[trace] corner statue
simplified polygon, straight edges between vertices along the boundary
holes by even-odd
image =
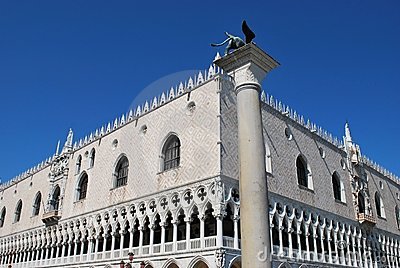
[[[226,40],[219,44],[211,44],[211,46],[215,47],[224,45],[224,44],[228,43],[228,44],[225,50],[225,55],[227,55],[230,51],[231,50],[235,50],[251,42],[255,38],[255,34],[254,33],[248,26],[245,20],[243,20],[242,25],[242,32],[244,33],[245,37],[245,42],[239,37],[234,36],[225,31],[225,35],[226,34],[228,38]]]

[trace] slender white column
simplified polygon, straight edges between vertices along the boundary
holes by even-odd
[[[103,247],[102,254],[105,255],[106,248],[107,242],[106,236],[104,233],[103,238]]]
[[[190,248],[190,218],[186,218],[188,219],[185,219],[186,225],[186,249],[189,250]]]
[[[71,240],[67,243],[68,245],[68,249],[67,256],[72,256],[72,244],[75,243]]]
[[[166,228],[165,223],[161,223],[161,246],[160,244],[161,250],[160,248],[161,252],[162,253],[163,253],[165,248],[165,226]]]
[[[340,262],[340,256],[338,246],[338,242],[337,238],[338,228],[335,227],[334,232],[333,241],[334,239],[334,245],[335,257],[334,262],[335,264],[339,264]]]
[[[236,217],[233,219],[234,223],[234,247],[235,249],[239,249],[239,235],[238,220],[240,220]],[[201,240],[203,240],[202,238]]]
[[[292,238],[293,230],[291,226],[292,222],[289,222],[288,225],[288,231],[287,231],[289,248],[288,255],[289,258],[292,258],[293,254],[293,243]]]
[[[61,255],[62,253],[61,257],[64,257],[65,255],[66,246],[66,242],[63,242],[62,245],[62,251]]]
[[[143,245],[143,228],[141,225],[139,228],[140,235],[139,242],[139,255],[142,255]]]
[[[296,221],[296,227],[297,241],[298,251],[298,255],[300,259],[303,259],[302,254],[301,235],[300,237],[301,233],[301,223],[302,225],[301,221]]]
[[[120,233],[120,250],[121,254],[120,255],[122,256],[123,247],[124,243],[125,235],[123,230],[120,230],[119,235]]]
[[[115,237],[116,233],[114,232],[110,235],[112,235],[111,247],[111,251],[114,251],[115,245]]]
[[[283,236],[282,232],[284,228],[283,228],[282,224],[283,218],[279,217],[278,228],[279,244],[278,256],[283,256],[284,252],[283,247]]]
[[[223,226],[222,215],[217,215],[216,219],[217,223],[217,233],[216,246],[219,247],[223,247]]]
[[[74,250],[73,255],[76,256],[77,254],[78,247],[78,243],[79,239],[77,238],[75,238],[74,242],[75,246],[74,244]]]
[[[318,259],[317,244],[317,240],[316,242],[317,236],[317,230],[314,224],[312,225],[313,231],[313,238],[314,252],[314,256],[313,258],[316,262]]]
[[[155,226],[153,225],[151,225],[150,230],[150,234],[149,249],[149,253],[152,254],[153,254],[154,237],[154,230]]]
[[[328,251],[328,262],[332,264],[333,263],[332,252],[331,243],[332,239],[331,234],[331,228],[328,228],[327,231],[327,235],[326,239],[327,237]]]
[[[260,84],[268,72],[280,64],[251,42],[245,46],[222,58],[215,61],[215,64],[222,68],[235,79],[235,88],[237,100],[238,137],[240,176],[239,174],[240,186],[241,226],[242,230],[241,235],[247,239],[242,239],[242,267],[247,268],[271,268],[271,262],[270,254],[269,215],[267,184],[265,160],[265,152],[260,104],[260,94],[261,88]]]
[[[81,241],[81,246],[79,254],[81,257],[83,256],[84,248],[84,243],[85,245],[84,240],[84,238],[82,237],[80,241]],[[89,247],[89,242],[88,245]],[[81,259],[82,262],[82,258]]]
[[[132,252],[133,244],[133,235],[135,230],[133,229],[135,228],[132,228],[128,231],[130,231],[130,235],[129,246],[129,252]]]
[[[96,236],[95,242],[94,245],[94,253],[97,253],[98,252],[99,242],[99,236]]]
[[[361,253],[361,246],[362,248],[361,241],[361,233],[359,236],[357,233],[356,239],[357,241],[358,251],[359,267],[362,267],[363,265],[363,257]]]
[[[324,239],[325,239],[324,230],[325,228],[324,227],[320,227],[320,234],[321,250],[322,253],[321,260],[319,261],[326,262],[325,256],[325,252]]]
[[[178,225],[177,221],[172,221],[173,227],[173,249],[175,253],[177,250],[177,230],[178,232],[177,225]]]
[[[310,256],[309,241],[309,234],[310,236],[308,229],[309,228],[307,224],[306,226],[305,235],[306,242],[305,240],[306,244],[306,260],[310,261],[308,260],[310,260]]]

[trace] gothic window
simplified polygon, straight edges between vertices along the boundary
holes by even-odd
[[[198,208],[195,206],[193,209],[193,213],[191,214],[190,231],[190,239],[193,239],[200,238],[200,222]]]
[[[87,194],[88,180],[88,175],[84,172],[79,181],[79,182],[77,190],[78,196],[78,200],[80,200],[85,199]]]
[[[173,240],[173,232],[172,215],[170,211],[169,213],[168,211],[167,216],[165,223],[165,242],[172,242]]]
[[[365,213],[365,200],[363,195],[360,191],[358,194],[358,212],[361,213]]]
[[[119,187],[127,185],[128,175],[129,162],[126,156],[122,156],[118,162],[116,166],[115,175],[115,182],[114,186],[117,187]]]
[[[223,219],[223,236],[234,237],[234,228],[233,213],[230,205],[228,204],[225,211],[226,213]]]
[[[400,210],[398,206],[396,204],[395,209],[395,215],[397,226],[400,230]]]
[[[19,200],[16,207],[15,212],[14,223],[19,222],[21,217],[22,207],[22,200]]]
[[[94,166],[95,156],[95,152],[96,154],[94,147],[91,151],[89,158],[89,168],[92,168]]]
[[[205,230],[204,231],[204,235],[205,237],[214,236],[217,234],[217,226],[216,228],[217,222],[215,217],[213,214],[214,210],[211,205],[212,204],[208,204],[207,207],[207,209],[204,214],[204,226]]]
[[[6,213],[6,209],[4,206],[3,208],[0,215],[0,228],[4,226],[4,224]]]
[[[375,202],[377,213],[378,216],[384,218],[385,218],[385,212],[383,204],[383,201],[379,193],[377,191],[375,194]]]
[[[34,200],[32,216],[34,216],[39,215],[41,202],[42,198],[41,194],[39,191],[36,195],[35,199]]]
[[[296,162],[297,174],[298,184],[302,186],[306,187],[310,189],[314,189],[313,188],[311,177],[311,173],[309,169],[308,168],[307,163],[304,157],[300,155],[297,158]]]
[[[160,244],[161,242],[161,227],[160,222],[161,224],[161,218],[159,214],[157,214],[154,222],[153,229],[153,244]]]
[[[51,210],[57,210],[59,209],[60,195],[60,187],[57,185],[54,190],[52,195],[51,204]]]
[[[164,171],[179,167],[180,161],[180,141],[178,137],[174,135],[171,135],[167,140],[164,145],[162,153],[163,153],[163,168],[162,170]]]
[[[81,170],[82,158],[82,157],[80,154],[77,159],[76,166],[76,170],[75,174],[79,174]]]
[[[336,200],[344,202],[345,202],[345,198],[344,187],[343,183],[340,178],[337,172],[334,172],[332,176],[332,184],[335,201]]]

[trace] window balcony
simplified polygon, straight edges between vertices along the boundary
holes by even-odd
[[[358,213],[357,215],[357,219],[361,224],[370,225],[374,225],[376,224],[376,220],[374,216],[365,214],[366,213]]]
[[[42,215],[42,220],[46,227],[49,226],[56,225],[61,217],[58,212],[58,210],[54,210],[46,212]]]

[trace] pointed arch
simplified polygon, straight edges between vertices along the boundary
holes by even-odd
[[[338,173],[335,171],[332,175],[332,184],[334,199],[345,203],[345,191],[343,182],[340,177]]]
[[[59,209],[60,201],[61,190],[59,186],[60,185],[56,185],[53,190],[52,196],[50,201],[51,209],[52,210],[57,210]]]
[[[169,259],[163,264],[162,268],[181,268],[178,265],[177,261],[175,259],[171,258]]]
[[[80,173],[82,165],[82,157],[83,156],[79,155],[76,162],[76,169],[75,173],[76,175]]]
[[[96,152],[95,148],[92,148],[92,149],[89,156],[89,168],[90,168],[94,167],[95,159]]]
[[[302,155],[301,154],[297,157],[296,162],[297,178],[298,184],[304,187],[306,187],[312,190],[313,190],[313,186],[312,175],[311,170],[306,158]]]
[[[177,133],[169,133],[165,139],[163,143],[163,144],[160,156],[160,170],[161,172],[165,171],[179,167],[180,163],[180,150],[181,144],[180,140],[176,134]]]
[[[234,257],[229,263],[228,267],[231,268],[241,268],[241,255],[238,255]]]
[[[78,182],[76,189],[76,199],[77,201],[85,199],[87,195],[88,185],[88,176],[86,172],[83,172],[80,176],[77,182]]]
[[[42,200],[42,196],[40,191],[38,191],[35,196],[33,203],[32,214],[32,216],[36,216],[39,215],[40,211],[40,207]]]
[[[206,237],[213,236],[217,235],[217,223],[216,219],[214,215],[214,210],[211,203],[208,202],[204,209],[205,209],[204,212],[204,236]]]
[[[284,262],[282,263],[277,267],[280,268],[291,268],[291,266],[288,262]]]
[[[129,161],[126,155],[125,154],[121,154],[117,159],[116,163],[114,167],[113,180],[113,188],[116,188],[121,187],[127,185],[128,180],[129,166]]]
[[[188,266],[188,268],[206,268],[210,267],[210,266],[206,259],[199,255],[197,255],[191,260]]]
[[[144,261],[145,264],[145,268],[154,268],[154,266],[152,262],[148,260]]]
[[[0,216],[0,227],[1,229],[4,225],[6,213],[6,207],[4,206],[1,211]]]
[[[165,241],[163,242],[173,242],[173,226],[172,221],[173,217],[171,212],[169,210],[166,214],[165,219]]]
[[[395,217],[397,225],[397,228],[400,229],[400,210],[398,206],[396,204],[395,209]]]
[[[17,203],[15,210],[14,221],[14,223],[19,222],[21,218],[22,208],[22,200],[20,199]]]
[[[186,238],[186,224],[185,220],[186,216],[184,211],[183,208],[181,208],[176,215],[175,220],[177,223],[177,239],[178,241],[185,240]]]
[[[229,202],[226,206],[225,211],[225,215],[223,219],[223,236],[234,237],[234,223],[233,219],[234,217],[234,213],[232,207],[232,206]]]
[[[358,203],[358,213],[365,213],[365,200],[364,196],[362,192],[359,192],[358,195],[358,199],[357,197]]]
[[[380,194],[377,192],[375,192],[375,204],[377,212],[377,214],[379,217],[386,218],[385,211],[383,203],[383,201]]]

